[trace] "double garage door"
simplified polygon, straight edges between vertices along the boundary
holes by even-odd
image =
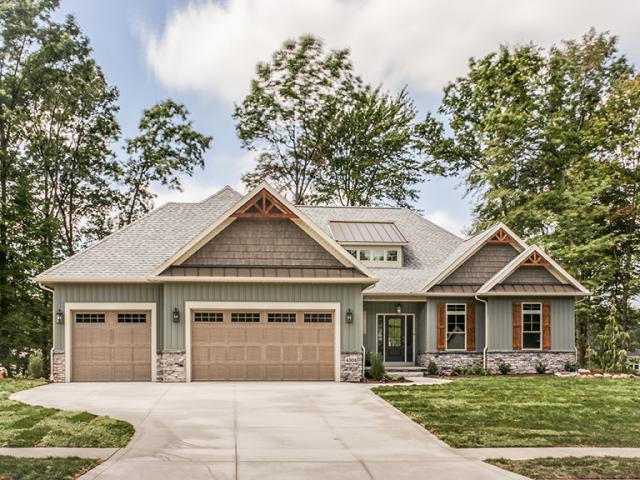
[[[334,380],[335,371],[334,314],[330,311],[271,310],[194,310],[191,315],[192,354],[191,358],[192,380]]]

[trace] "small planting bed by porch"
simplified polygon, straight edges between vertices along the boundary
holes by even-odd
[[[22,380],[6,379],[0,381],[0,447],[108,447],[117,448],[126,446],[135,432],[133,426],[127,422],[85,412],[69,411],[30,405],[8,399],[10,395],[16,392],[39,386],[46,382],[39,380]]]
[[[444,385],[376,387],[374,392],[451,446],[461,448],[494,447],[588,447],[640,447],[640,437],[632,425],[640,425],[640,383],[639,379],[560,378],[549,376],[518,377],[498,376],[494,377],[463,378]]]
[[[537,480],[555,479],[576,480],[615,479],[638,479],[640,470],[640,458],[609,457],[600,457],[589,456],[585,457],[570,457],[556,458],[550,457],[526,460],[492,459],[487,460],[488,463],[512,472]]]

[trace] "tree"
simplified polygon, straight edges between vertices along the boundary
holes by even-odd
[[[313,203],[338,204],[345,206],[368,206],[388,203],[401,206],[410,206],[409,202],[417,198],[416,183],[421,179],[423,162],[420,147],[421,128],[415,122],[417,112],[405,88],[395,97],[376,89],[366,88],[354,95],[354,101],[337,109],[335,114],[325,126],[325,134],[320,144],[319,150],[323,163],[320,169],[321,173],[315,181],[315,192],[312,197]]]
[[[337,105],[348,101],[352,92],[357,88],[359,81],[353,74],[348,50],[333,50],[325,53],[322,41],[311,36],[303,36],[296,40],[286,41],[281,49],[277,50],[269,63],[258,63],[256,70],[256,78],[252,80],[250,92],[240,105],[236,105],[233,117],[236,121],[236,130],[244,148],[258,153],[257,164],[254,171],[243,175],[243,181],[249,186],[254,186],[264,180],[270,181],[295,203],[305,203],[323,164],[319,149],[325,126]]]
[[[588,357],[590,362],[598,368],[606,372],[620,372],[626,370],[627,366],[627,360],[630,337],[629,332],[624,330],[619,321],[614,309],[607,319],[603,329],[596,336],[592,344],[588,349]]]
[[[579,353],[583,357],[588,344],[603,327],[603,321],[614,306],[628,329],[632,318],[637,318],[629,301],[639,294],[637,279],[640,245],[638,234],[638,104],[635,69],[616,50],[616,37],[591,30],[579,41],[569,41],[546,51],[532,44],[513,48],[505,47],[478,60],[471,59],[468,74],[446,86],[440,112],[447,124],[430,115],[424,125],[425,147],[431,157],[426,169],[430,174],[463,175],[469,193],[477,199],[473,230],[479,230],[498,221],[504,221],[530,241],[541,244],[594,293],[593,297],[578,306],[577,327]]]
[[[126,141],[126,152],[129,156],[123,165],[122,181],[126,188],[123,197],[123,206],[119,225],[126,225],[153,208],[152,202],[154,195],[150,189],[152,182],[158,182],[172,189],[182,190],[179,175],[192,175],[195,167],[204,168],[204,153],[211,145],[212,137],[201,134],[194,130],[191,122],[188,118],[189,113],[185,107],[170,100],[166,100],[144,111],[139,124],[139,135]]]

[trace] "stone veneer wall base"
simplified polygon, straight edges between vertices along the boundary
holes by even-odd
[[[186,382],[186,352],[169,352],[165,351],[157,355],[157,382],[172,383]]]
[[[363,367],[363,356],[361,352],[350,353],[346,352],[341,352],[340,379],[341,382],[360,382],[364,376]]]
[[[50,379],[54,382],[58,383],[61,382],[65,382],[65,356],[64,351],[54,350],[51,355],[51,372]]]

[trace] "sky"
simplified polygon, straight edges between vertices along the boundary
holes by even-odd
[[[395,93],[406,85],[414,100],[420,117],[437,109],[445,84],[466,73],[469,58],[482,56],[505,44],[512,46],[532,42],[546,46],[581,37],[591,27],[618,35],[620,49],[634,64],[640,64],[640,0],[243,0],[62,0],[58,16],[73,14],[92,44],[96,60],[103,69],[109,82],[120,90],[119,119],[125,136],[133,136],[143,109],[167,98],[184,103],[191,113],[196,130],[214,136],[213,148],[206,154],[205,169],[183,179],[184,192],[169,191],[154,185],[157,207],[168,201],[199,201],[226,185],[245,191],[240,179],[254,164],[254,155],[241,148],[231,116],[234,103],[239,103],[247,92],[257,62],[266,60],[287,39],[309,33],[323,38],[328,48],[350,48],[355,71],[368,82]],[[416,204],[426,217],[457,234],[463,234],[471,222],[473,198],[466,195],[461,178],[427,178],[419,187],[420,197]]]

